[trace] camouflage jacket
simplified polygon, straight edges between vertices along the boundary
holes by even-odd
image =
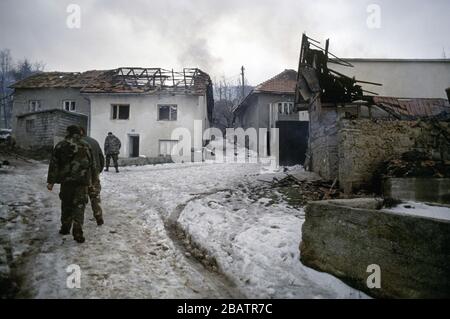
[[[118,154],[120,153],[121,143],[119,139],[116,136],[112,135],[113,136],[108,136],[106,137],[104,147],[105,155],[114,154]]]
[[[72,135],[74,136],[67,137],[56,145],[53,151],[49,167],[48,174],[47,183],[53,184],[58,183],[71,183],[88,186],[94,182],[98,177],[98,169],[95,162],[91,148],[87,143],[83,141],[79,135]]]
[[[105,159],[101,148],[98,142],[94,139],[90,137],[86,136],[85,136],[81,139],[90,145],[94,159],[95,162],[98,169],[98,172],[100,173],[102,172],[105,165]]]

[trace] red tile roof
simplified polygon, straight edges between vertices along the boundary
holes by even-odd
[[[239,104],[234,107],[233,112],[236,112],[241,106],[245,104],[248,98],[254,94],[262,93],[277,94],[290,94],[294,95],[295,93],[297,82],[297,71],[289,69],[285,69],[284,71],[264,82],[255,87]]]
[[[266,81],[258,85],[254,90],[254,92],[274,93],[281,94],[295,94],[295,90],[297,82],[297,72],[294,70],[286,69],[286,70]]]

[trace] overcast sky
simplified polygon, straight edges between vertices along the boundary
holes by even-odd
[[[247,80],[254,85],[288,68],[297,68],[301,36],[303,32],[323,43],[326,38],[331,38],[330,50],[341,57],[443,58],[443,50],[450,59],[450,0],[421,1],[411,0],[380,0],[376,1],[356,0],[183,0],[163,1],[143,0],[0,0],[0,49],[9,48],[16,59],[26,58],[46,63],[46,71],[82,71],[92,69],[106,69],[124,66],[158,67],[180,69],[184,67],[200,67],[214,77],[225,76],[233,80],[240,71],[241,64],[245,66]],[[68,28],[68,4],[77,4],[81,10],[80,28]],[[376,11],[367,12],[369,4],[379,4],[381,18],[379,28],[368,27],[376,25]]]

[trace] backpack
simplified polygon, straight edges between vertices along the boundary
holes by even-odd
[[[61,164],[59,174],[61,177],[61,182],[70,183],[89,186],[92,182],[93,175],[95,171],[95,165],[91,150],[89,145],[78,138],[74,137],[64,139],[59,146],[58,156]]]

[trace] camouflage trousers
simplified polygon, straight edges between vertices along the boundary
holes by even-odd
[[[70,183],[62,183],[60,191],[59,196],[61,200],[61,220],[62,228],[68,232],[69,232],[72,227],[72,233],[74,237],[80,236],[84,235],[82,229],[84,222],[84,213],[86,205],[88,201],[88,187],[83,185],[76,184]]]
[[[90,200],[93,213],[95,219],[97,220],[102,218],[102,209],[100,205],[101,201],[100,192],[101,194],[101,186],[99,178],[97,178],[88,188],[88,195]]]
[[[113,159],[113,163],[115,168],[118,168],[118,154],[106,154],[106,168],[109,168],[110,164],[111,157]]]

